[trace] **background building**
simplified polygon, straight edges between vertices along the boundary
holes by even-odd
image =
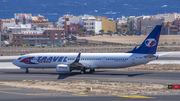
[[[40,15],[32,17],[32,23],[30,23],[32,28],[35,30],[37,29],[38,30],[43,30],[49,28],[54,28],[54,26],[52,22],[51,21],[50,23],[48,19],[44,19],[44,17],[45,16]]]
[[[59,18],[58,22],[57,23],[57,28],[62,28],[67,29],[65,28],[66,26],[66,19],[73,17],[73,15],[64,15],[63,17]]]
[[[84,28],[82,27],[84,26],[73,23],[69,24],[71,25],[67,25],[67,33],[70,34],[78,34],[78,30]]]
[[[96,18],[93,16],[88,15],[84,15],[82,18],[83,24],[85,26],[82,26],[88,30],[86,31],[91,31],[91,30],[95,32],[95,24]]]
[[[22,46],[23,45],[25,46],[30,45],[34,46],[35,45],[50,45],[48,46],[55,45],[59,45],[64,43],[65,37],[65,31],[60,29],[49,29],[47,30],[46,30],[42,32],[35,32],[35,33],[31,31],[27,32],[29,31],[18,33],[14,33],[13,36],[13,45],[16,45],[14,46],[18,45]]]
[[[99,32],[102,28],[102,20],[101,19],[97,19],[95,22],[95,33],[97,34],[101,33]]]
[[[32,14],[17,14],[19,13],[15,14],[14,15],[16,23],[17,24],[27,24],[32,23]]]
[[[102,20],[102,28],[106,34],[108,31],[109,30],[113,32],[113,33],[116,32],[116,21],[112,21],[112,20],[105,18],[100,19]]]
[[[151,19],[147,18],[141,21],[141,34],[148,34],[153,30],[156,25],[162,25],[163,23],[163,21],[161,20],[156,20],[149,18]]]
[[[132,22],[135,17],[136,16],[131,16],[127,18],[127,32],[133,31],[133,22]]]

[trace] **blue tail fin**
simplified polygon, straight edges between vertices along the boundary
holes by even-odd
[[[133,53],[148,54],[156,54],[156,50],[158,45],[160,33],[161,31],[161,27],[163,26],[159,25],[156,25],[154,29],[152,31],[140,46],[140,47],[136,49],[136,46],[132,51],[126,52],[129,53]]]

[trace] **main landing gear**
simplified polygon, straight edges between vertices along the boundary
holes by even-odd
[[[27,69],[26,67],[25,73],[29,73],[28,67]]]
[[[86,69],[81,69],[80,73],[83,74],[87,73],[86,72]],[[95,71],[95,69],[90,69],[90,73],[94,73]]]
[[[86,70],[84,69],[79,72],[82,74],[86,73]]]
[[[94,73],[95,71],[95,69],[90,69],[90,73]]]

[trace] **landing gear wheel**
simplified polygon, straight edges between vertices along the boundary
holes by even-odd
[[[85,70],[81,70],[80,73],[83,74],[87,72]]]
[[[95,69],[90,69],[90,73],[94,73],[95,71]]]
[[[28,67],[25,72],[25,73],[29,73]]]

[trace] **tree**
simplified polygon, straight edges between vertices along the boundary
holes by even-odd
[[[127,31],[127,34],[132,36],[133,35],[135,34],[131,31]]]
[[[88,30],[85,28],[83,28],[82,31],[85,32]]]
[[[104,33],[104,30],[103,29],[99,31],[103,37]]]
[[[126,29],[123,27],[117,29],[119,33],[120,32],[121,33],[125,33]]]
[[[112,37],[113,32],[110,30],[108,30],[108,35],[109,33]]]
[[[84,30],[80,29],[77,31],[80,36],[82,36],[83,32],[83,31]]]
[[[94,36],[95,36],[95,32],[92,30],[89,32]]]

